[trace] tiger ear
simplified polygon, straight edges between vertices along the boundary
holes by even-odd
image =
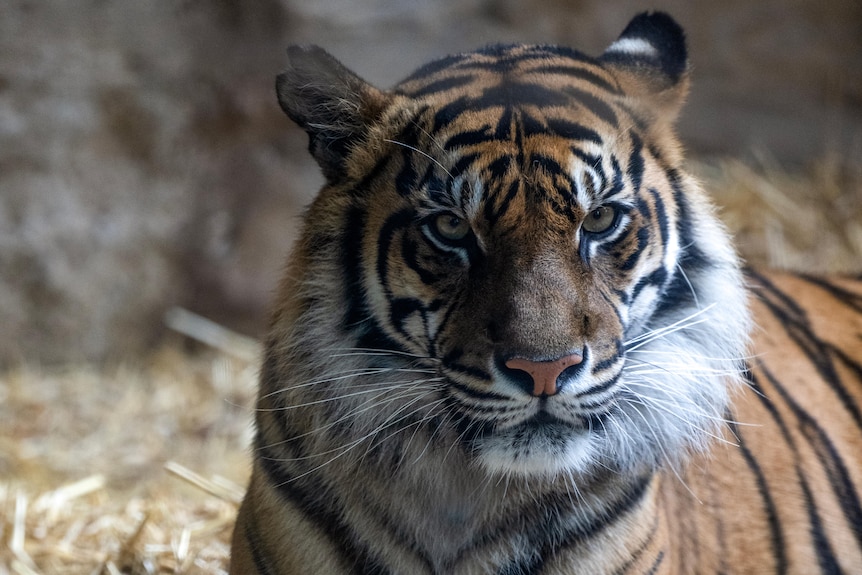
[[[611,44],[600,57],[600,61],[614,73],[621,85],[623,92],[632,99],[636,110],[648,121],[674,122],[688,92],[689,82],[689,67],[685,35],[680,25],[665,12],[644,12],[633,18],[616,41]]]
[[[276,78],[276,90],[279,103],[284,112],[309,134],[309,150],[321,167],[325,177],[331,181],[337,181],[344,173],[344,160],[351,147],[364,138],[369,128],[381,114],[387,101],[385,94],[362,79],[342,65],[337,59],[318,46],[293,46],[288,48],[288,67]]]

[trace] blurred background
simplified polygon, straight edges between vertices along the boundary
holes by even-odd
[[[164,334],[164,312],[181,305],[242,333],[258,337],[265,324],[265,311],[297,228],[298,215],[322,181],[305,150],[306,138],[278,109],[272,86],[288,43],[317,43],[376,85],[387,88],[428,59],[501,41],[561,43],[598,55],[636,13],[650,7],[669,11],[688,32],[694,84],[678,128],[718,200],[762,223],[761,205],[742,196],[732,199],[721,175],[733,170],[756,179],[766,171],[794,174],[826,170],[831,192],[814,198],[794,176],[778,180],[799,193],[791,202],[773,178],[766,186],[773,210],[802,224],[793,235],[802,252],[818,242],[828,219],[809,224],[808,203],[833,202],[857,242],[859,188],[842,188],[862,152],[862,2],[855,0],[726,0],[722,2],[570,0],[461,0],[420,2],[412,0],[294,0],[141,2],[137,0],[3,1],[0,7],[0,365],[107,360],[150,350]],[[758,246],[772,237],[760,231],[746,256],[759,264]],[[814,258],[813,267],[828,267],[824,258]]]

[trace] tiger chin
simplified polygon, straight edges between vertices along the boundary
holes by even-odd
[[[387,92],[369,85],[317,46],[291,47],[276,89],[281,108],[309,135],[309,148],[327,181],[307,211],[273,311],[260,378],[252,477],[234,529],[231,574],[489,574],[853,572],[862,566],[860,334],[862,330],[862,289],[859,282],[744,270],[707,196],[685,170],[673,126],[688,89],[689,68],[683,31],[666,13],[638,14],[598,58],[555,46],[502,45],[432,61]]]

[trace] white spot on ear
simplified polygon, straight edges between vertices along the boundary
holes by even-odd
[[[640,38],[620,38],[612,44],[606,49],[606,53],[623,53],[635,56],[643,56],[651,58],[658,58],[658,51],[651,43],[644,39]]]

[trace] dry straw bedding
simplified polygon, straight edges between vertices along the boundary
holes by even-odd
[[[225,573],[232,524],[248,473],[252,412],[258,351],[255,343],[177,310],[166,319],[179,333],[148,357],[112,366],[20,367],[0,375],[0,574]],[[822,160],[803,175],[786,173],[762,162],[756,167],[736,161],[693,165],[722,207],[722,218],[736,235],[741,250],[751,263],[822,272],[860,272],[862,264],[862,162]]]

